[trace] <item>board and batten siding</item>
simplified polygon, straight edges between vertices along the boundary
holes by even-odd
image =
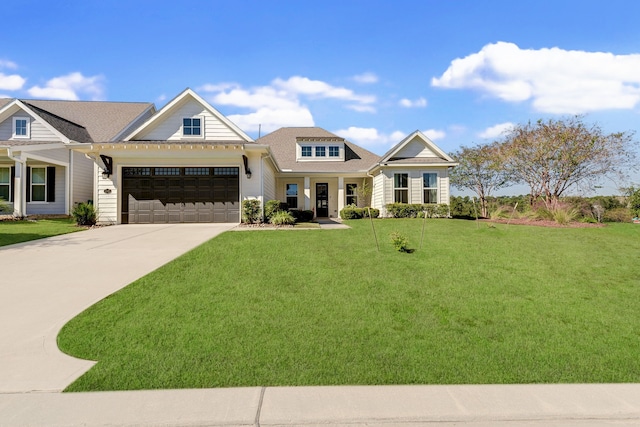
[[[72,152],[72,160],[73,164],[72,169],[73,175],[71,179],[73,190],[72,189],[73,197],[72,204],[86,202],[93,199],[94,162],[87,158],[83,154],[76,152]]]
[[[30,122],[30,138],[15,138],[15,140],[49,141],[62,142],[58,135],[55,134],[44,125],[23,111],[19,111],[8,118],[0,124],[0,140],[12,140],[13,134],[13,117],[22,117],[29,118]]]
[[[265,202],[271,200],[276,200],[276,180],[274,171],[271,162],[263,159],[262,163],[263,171],[263,180],[264,198]]]
[[[170,141],[183,140],[192,140],[196,141],[204,139],[211,141],[235,141],[244,142],[242,138],[208,110],[203,107],[200,103],[193,101],[189,101],[182,105],[175,108],[170,115],[166,117],[158,124],[147,132],[140,135],[135,139],[150,140],[166,140]],[[186,117],[196,117],[200,116],[204,118],[204,137],[185,137],[182,133],[182,119]]]
[[[26,202],[26,215],[43,214],[66,214],[66,199],[65,194],[66,190],[65,173],[65,167],[59,166],[55,166],[55,202]],[[30,192],[30,187],[26,189]]]

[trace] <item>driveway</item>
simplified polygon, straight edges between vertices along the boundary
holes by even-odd
[[[59,352],[56,343],[57,334],[65,323],[91,305],[180,255],[223,232],[232,228],[237,224],[178,224],[174,225],[124,225],[104,227],[0,248],[0,360],[0,393],[39,391],[60,391],[92,367],[95,362],[76,359]]]

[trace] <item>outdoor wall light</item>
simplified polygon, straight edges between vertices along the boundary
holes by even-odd
[[[112,173],[113,160],[111,157],[104,155],[101,154],[100,157],[101,158],[103,162],[105,167],[102,173],[102,178],[107,179]]]

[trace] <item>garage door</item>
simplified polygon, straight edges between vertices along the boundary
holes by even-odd
[[[184,223],[207,222],[240,222],[239,184],[239,167],[123,167],[122,172],[122,223]]]

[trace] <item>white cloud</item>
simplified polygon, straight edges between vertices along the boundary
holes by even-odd
[[[376,83],[380,80],[379,79],[377,75],[371,72],[365,72],[365,73],[358,75],[353,76],[353,80],[358,83],[365,84],[371,84]]]
[[[104,77],[98,76],[85,77],[79,72],[74,72],[64,76],[56,77],[48,81],[44,87],[36,86],[31,87],[28,92],[31,96],[39,98],[59,99],[66,100],[76,100],[80,99],[80,95],[85,95],[89,96],[91,100],[98,100],[102,99],[104,91],[102,82]]]
[[[479,52],[453,60],[448,68],[440,77],[432,79],[431,84],[435,87],[465,89],[474,89],[508,102],[531,101],[534,108],[542,112],[564,114],[573,114],[610,109],[631,109],[637,106],[640,102],[640,54],[618,55],[602,52],[570,51],[558,48],[522,49],[513,43],[499,42],[484,46]]]
[[[314,120],[308,107],[301,100],[334,99],[350,102],[344,107],[360,112],[375,112],[375,108],[371,105],[376,101],[375,97],[367,95],[360,95],[347,88],[333,86],[325,82],[298,76],[293,76],[286,80],[278,78],[273,80],[270,85],[247,88],[235,83],[206,84],[197,89],[203,93],[209,93],[204,97],[215,105],[227,105],[247,109],[249,113],[228,115],[229,118],[241,128],[248,131],[257,131],[260,125],[264,132],[269,132],[284,126],[314,126]]]
[[[26,79],[17,74],[7,75],[0,73],[0,90],[8,90],[13,91],[21,89],[26,81]]]
[[[395,131],[390,134],[381,133],[375,128],[348,127],[350,128],[333,131],[333,133],[370,150],[377,152],[385,151],[402,140],[407,134],[400,131]]]
[[[17,69],[18,67],[16,63],[8,60],[1,60],[0,58],[0,68],[13,69]]]
[[[417,99],[412,101],[412,100],[405,98],[404,98],[399,101],[399,105],[406,108],[422,108],[427,106],[427,101],[425,98],[421,97]]]
[[[487,139],[491,139],[499,137],[506,131],[512,129],[515,125],[511,122],[506,122],[504,123],[497,124],[486,129],[482,132],[478,133],[479,137]]]
[[[443,139],[446,135],[446,132],[445,132],[441,130],[431,129],[427,129],[429,130],[423,130],[422,133],[428,138],[433,141],[435,141],[439,139]]]

